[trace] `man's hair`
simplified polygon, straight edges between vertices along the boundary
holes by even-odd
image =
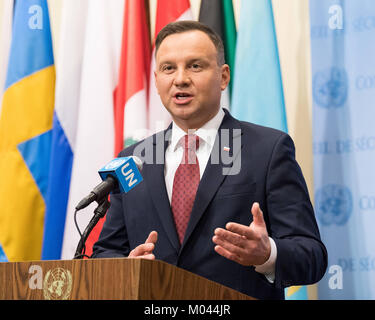
[[[217,62],[219,66],[223,65],[225,63],[224,46],[222,40],[218,34],[206,25],[196,21],[184,20],[170,23],[165,26],[158,34],[155,41],[155,56],[163,40],[170,35],[180,33],[197,30],[203,32],[209,36],[215,47],[217,51]]]

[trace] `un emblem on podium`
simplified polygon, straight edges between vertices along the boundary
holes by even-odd
[[[348,220],[351,214],[353,207],[353,203],[351,191],[347,187],[333,184],[327,185],[317,190],[316,195],[316,213],[319,220],[322,224],[328,226],[334,224],[340,226],[345,224]]]
[[[72,276],[70,271],[62,268],[56,268],[48,271],[44,279],[43,286],[43,291],[44,299],[49,300],[67,300],[70,295],[72,287]]]
[[[329,109],[330,108],[338,108],[343,106],[347,99],[348,91],[348,79],[346,71],[342,68],[333,67],[329,69],[324,71],[316,72],[313,78],[313,93],[314,101],[321,107]]]

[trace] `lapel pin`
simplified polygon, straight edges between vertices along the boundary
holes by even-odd
[[[224,151],[229,152],[230,150],[230,148],[228,147],[223,147],[223,149]]]

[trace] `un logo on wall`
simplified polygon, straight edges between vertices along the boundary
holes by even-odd
[[[314,74],[313,81],[313,96],[316,103],[320,106],[326,108],[337,108],[343,106],[347,99],[348,91],[348,78],[345,69],[334,67],[327,70],[318,72]]]
[[[335,224],[340,226],[345,224],[348,220],[351,214],[353,207],[353,203],[351,191],[347,187],[338,185],[330,184],[332,185],[327,185],[317,190],[316,195],[316,211],[317,217],[322,224],[328,226],[332,224]]]

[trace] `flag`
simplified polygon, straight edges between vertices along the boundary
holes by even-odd
[[[274,24],[271,0],[249,0],[241,2],[241,11],[238,32],[235,67],[236,71],[233,82],[232,113],[240,119],[262,125],[272,127],[287,132],[287,124],[282,83],[275,28]]]
[[[5,85],[7,65],[8,65],[8,60],[11,38],[12,25],[13,17],[13,0],[4,0],[3,5],[3,12],[1,28],[2,31],[0,35],[1,42],[0,45],[0,114],[1,116],[1,111],[3,91]],[[0,241],[0,262],[4,262],[8,261]]]
[[[73,0],[65,0],[63,4],[61,21],[58,60],[56,66],[57,72],[55,98],[55,110],[53,122],[51,154],[50,169],[47,197],[47,206],[45,220],[42,253],[42,259],[53,260],[60,259],[61,254],[70,184],[71,173],[75,146],[77,128],[81,78],[84,38],[86,27],[86,20],[88,5],[88,0],[77,1]]]
[[[128,146],[146,137],[147,133],[147,89],[149,80],[151,51],[150,45],[149,26],[145,1],[125,0],[124,21],[122,39],[121,59],[118,84],[115,95],[114,118],[115,116],[115,156],[124,148],[124,144]]]
[[[285,299],[288,300],[307,300],[308,298],[307,286],[293,286],[285,289]]]
[[[272,4],[271,0],[249,0],[242,3],[237,42],[235,68],[236,72],[233,85],[232,113],[239,119],[274,128],[287,132],[287,125],[283,89],[276,34],[273,16]],[[294,299],[303,300],[307,299],[307,288],[303,286],[290,287],[285,289],[285,296],[288,301]]]
[[[105,1],[99,0],[89,0],[88,4],[86,30],[84,40],[78,113],[77,118],[77,127],[67,210],[62,250],[62,259],[72,259],[80,238],[74,223],[74,217],[75,207],[81,199],[87,195],[101,181],[97,171],[112,159],[114,154],[114,91],[117,85],[121,46],[124,6],[124,0]],[[92,218],[96,203],[78,212],[77,221],[82,233]],[[93,232],[86,243],[86,254],[90,255],[92,251],[92,246],[100,234]],[[102,220],[97,226],[101,231]]]
[[[50,155],[52,122],[54,105],[55,71],[47,0],[15,1],[11,45],[0,119],[0,201],[2,208],[0,212],[0,242],[9,261],[32,260],[40,259],[43,233]]]
[[[3,8],[1,24],[0,29],[2,31],[0,35],[1,42],[0,43],[0,115],[1,113],[1,108],[2,102],[1,104],[5,84],[9,53],[10,48],[12,27],[13,15],[13,0],[3,0]]]
[[[229,109],[230,109],[230,94],[232,86],[234,74],[235,51],[236,47],[236,38],[237,34],[232,0],[202,0],[199,15],[199,21],[205,24],[211,28],[220,36],[223,41],[225,52],[225,60],[230,68],[231,80],[228,87],[222,92],[221,105]]]
[[[0,262],[6,262],[8,261],[6,256],[0,243]]]
[[[313,135],[315,210],[321,236],[328,252],[328,270],[318,284],[318,299],[349,300],[375,300],[375,235],[374,231],[375,219],[375,201],[374,167],[375,157],[373,139],[375,132],[374,122],[375,114],[374,106],[375,92],[374,87],[375,61],[375,29],[367,27],[368,17],[375,17],[375,4],[374,0],[348,1],[336,1],[317,0],[309,2],[311,56]]]
[[[169,124],[171,120],[171,116],[162,104],[155,85],[155,81],[154,72],[156,63],[155,60],[155,47],[154,45],[151,59],[150,80],[149,104],[148,123],[149,129],[152,134],[158,131],[165,129]],[[172,6],[170,0],[158,0],[157,5],[155,28],[155,33],[154,42],[157,35],[161,30],[165,26],[169,23],[180,20],[193,20],[190,4],[189,0],[174,0]]]

